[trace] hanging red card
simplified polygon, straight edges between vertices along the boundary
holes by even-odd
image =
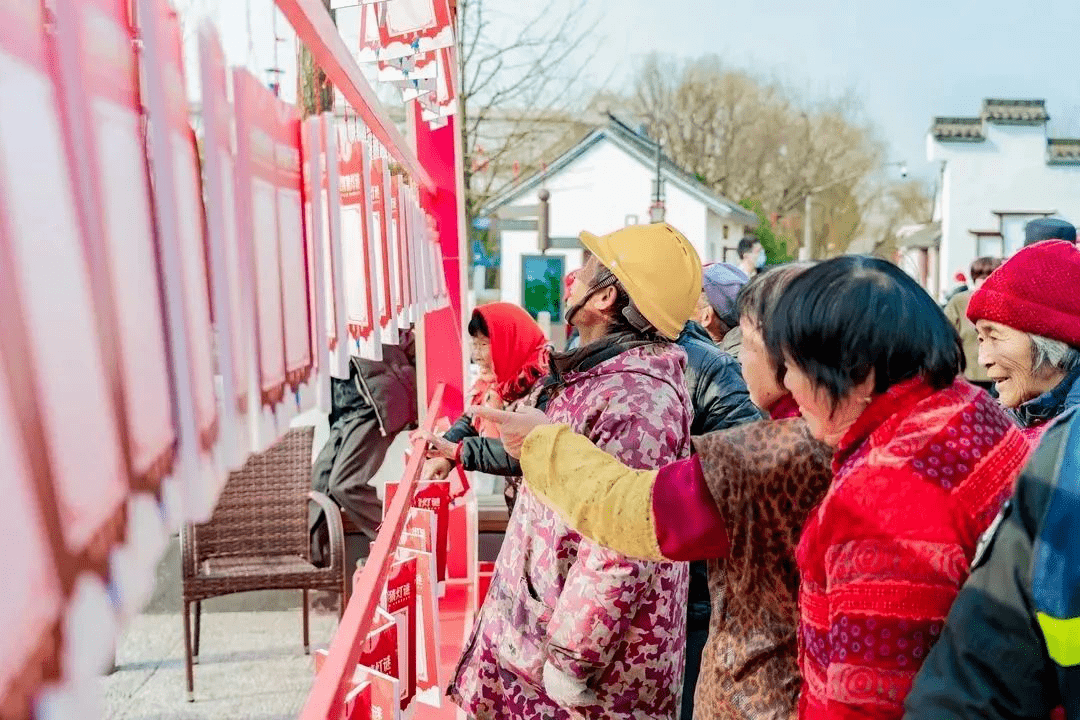
[[[80,193],[93,206],[96,223],[90,227],[92,235],[96,229],[106,257],[116,322],[116,342],[120,352],[127,434],[135,485],[152,489],[173,470],[178,434],[175,419],[172,380],[167,357],[164,310],[151,201],[135,53],[126,0],[89,0],[79,3],[57,0],[57,11],[73,21],[57,25],[62,36],[57,44],[62,66],[73,69],[65,74],[73,129],[81,135],[75,158],[82,176],[89,179]]]
[[[409,290],[408,253],[408,247],[403,216],[402,196],[404,190],[401,176],[395,175],[391,177],[390,210],[391,219],[394,232],[396,262],[398,275],[397,280],[399,292],[399,301],[398,310],[403,322],[411,321],[411,294]]]
[[[38,380],[34,402],[41,416],[66,553],[105,574],[109,550],[122,536],[128,476],[118,423],[115,387],[110,387],[102,349],[112,338],[102,336],[92,286],[109,282],[100,269],[92,278],[87,259],[85,216],[80,216],[57,90],[46,61],[42,19],[37,5],[7,0],[0,5],[0,96],[0,200],[4,228],[0,235],[3,251],[0,274],[17,305],[4,304],[4,313],[19,313],[26,337],[26,365]]]
[[[448,0],[395,0],[386,4],[385,10],[379,17],[380,58],[398,57],[453,46],[454,39]]]
[[[377,608],[372,627],[364,641],[358,661],[358,665],[367,667],[396,678],[400,678],[399,658],[397,645],[398,633],[396,621],[392,616],[380,608]]]
[[[358,715],[359,710],[355,710],[349,720],[356,717],[373,720],[377,718],[381,720],[400,720],[402,715],[398,698],[400,694],[400,681],[396,678],[387,673],[382,673],[366,667],[357,667],[353,677],[353,682],[358,688],[362,682],[370,684],[370,690],[366,695],[369,701],[368,710],[368,715]]]
[[[14,395],[26,393],[27,377],[21,373],[11,385],[0,371],[0,458],[4,471],[0,476],[0,492],[5,500],[0,505],[0,527],[4,527],[4,538],[11,551],[0,556],[0,574],[4,579],[4,592],[0,594],[0,621],[5,629],[0,635],[0,707],[12,717],[30,717],[30,704],[42,680],[57,672],[57,628],[63,602],[62,589],[50,540],[59,540],[58,535],[50,539],[50,534],[60,532],[58,519],[48,525],[41,501],[43,485],[50,483],[45,462],[32,462],[30,452],[41,453],[44,448],[26,443],[35,433],[27,432],[31,419],[21,415]],[[1,329],[0,353],[10,354],[7,333]]]
[[[278,230],[287,381],[294,392],[307,382],[313,367],[309,306],[308,277],[308,263],[306,251],[303,204],[304,200],[301,160],[301,137],[299,113],[295,107],[276,100],[274,104],[276,122],[274,128]]]
[[[17,271],[10,234],[20,219],[7,210],[6,170],[0,174],[0,273],[5,279],[0,290],[0,394],[0,498],[0,522],[9,551],[0,556],[0,577],[4,577],[4,591],[0,596],[0,683],[0,706],[13,717],[31,716],[31,703],[42,680],[58,673],[58,627],[66,590],[70,587],[72,569],[68,563],[42,421],[36,375],[21,301],[16,290]],[[0,3],[0,20],[11,36],[0,40],[0,98],[9,98],[13,84],[38,81],[40,99],[43,78],[32,65],[40,58],[41,19],[37,5],[17,7],[6,1]],[[15,106],[26,121],[38,122],[33,104]],[[0,139],[8,136],[8,122],[17,119],[10,113],[0,115]],[[26,55],[12,49],[10,39],[29,40]],[[60,562],[67,566],[66,580],[59,575]],[[38,102],[36,111],[48,110],[48,105]],[[0,157],[7,157],[0,144]]]
[[[241,274],[248,274],[255,280],[245,299],[254,309],[256,374],[262,405],[272,408],[283,401],[286,383],[286,366],[280,257],[278,245],[277,173],[274,138],[277,130],[277,99],[248,71],[237,69],[233,71],[237,142],[237,200],[241,246],[245,251],[241,256]]]
[[[235,196],[236,169],[232,106],[228,98],[228,77],[223,51],[211,21],[205,20],[199,27],[200,68],[203,110],[203,166],[206,183],[206,213],[214,321],[217,332],[218,370],[222,380],[222,429],[227,461],[230,469],[238,469],[243,463],[250,448],[250,435],[247,420],[253,320],[241,301],[242,282]]]
[[[398,344],[396,323],[393,261],[393,257],[390,251],[387,188],[388,173],[386,169],[386,159],[372,157],[369,175],[370,179],[372,207],[371,212],[375,254],[377,261],[381,311],[379,318],[379,325],[382,331],[382,342],[389,344]]]
[[[365,679],[353,687],[345,696],[344,709],[344,720],[372,720],[372,694],[373,686],[370,680]]]
[[[434,546],[437,562],[437,574],[440,582],[446,579],[446,570],[447,545],[449,529],[450,495],[450,482],[446,480],[419,483],[414,494],[411,507],[419,509],[432,511],[436,518],[436,534],[434,538]],[[387,482],[385,486],[383,506],[384,515],[400,485],[396,482]]]
[[[397,552],[398,557],[415,559],[416,563],[417,650],[416,655],[417,689],[424,690],[440,686],[439,674],[440,633],[437,598],[438,594],[435,557],[433,552],[402,547]],[[432,534],[434,527],[434,517],[431,512],[412,509],[409,514],[426,515]]]
[[[377,292],[374,249],[371,238],[369,174],[367,170],[366,147],[359,140],[343,144],[340,164],[341,234],[344,270],[345,296],[349,333],[357,347],[361,341],[370,341],[377,336],[376,332],[378,297]],[[377,346],[377,341],[369,344]]]
[[[336,378],[347,379],[349,375],[348,364],[348,315],[346,309],[343,253],[342,246],[341,191],[339,171],[339,143],[333,114],[328,112],[321,115],[320,130],[324,151],[324,165],[323,190],[325,198],[326,222],[326,245],[324,249],[326,264],[328,329],[331,349],[330,372]]]
[[[213,335],[211,320],[201,171],[194,133],[188,121],[189,115],[178,17],[164,0],[141,0],[138,5],[143,49],[139,61],[148,115],[147,147],[153,179],[154,208],[160,261],[165,282],[165,305],[180,431],[180,450],[189,471],[185,481],[185,515],[189,521],[208,521],[226,477],[219,463],[217,453],[219,422],[214,374]]]
[[[304,190],[305,228],[305,251],[308,262],[308,300],[310,323],[310,343],[315,379],[313,383],[317,404],[323,413],[331,410],[330,381],[327,373],[330,347],[327,326],[326,254],[328,234],[326,228],[324,155],[322,145],[321,118],[313,115],[301,124],[301,149]]]

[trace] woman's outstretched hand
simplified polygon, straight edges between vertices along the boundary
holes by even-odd
[[[426,457],[431,458],[443,458],[452,461],[456,458],[457,444],[449,441],[439,435],[436,435],[422,428],[413,431],[410,437],[410,441],[424,440],[427,444]]]
[[[534,428],[551,423],[543,412],[534,408],[521,408],[516,411],[497,410],[485,407],[474,406],[469,408],[467,412],[475,417],[482,418],[498,426],[502,442],[508,454],[515,459],[520,459],[522,446],[526,437]]]

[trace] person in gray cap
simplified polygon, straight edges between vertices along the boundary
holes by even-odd
[[[750,279],[739,267],[726,263],[713,263],[703,267],[703,291],[694,313],[693,319],[704,328],[715,343],[738,360],[738,353],[741,346],[741,337],[736,299],[740,290]]]
[[[1025,246],[1046,240],[1059,239],[1075,244],[1077,237],[1076,228],[1070,223],[1059,218],[1045,217],[1032,220],[1025,226]]]

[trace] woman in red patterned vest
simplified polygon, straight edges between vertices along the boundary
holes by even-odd
[[[766,335],[770,353],[787,367],[784,379],[814,437],[835,448],[831,489],[806,523],[796,556],[800,572],[800,666],[804,680],[799,717],[813,720],[851,718],[901,718],[904,699],[969,571],[979,537],[999,510],[1029,452],[1028,442],[988,394],[962,380],[962,351],[957,334],[934,301],[900,268],[876,258],[845,256],[819,264],[796,279],[781,298]]]

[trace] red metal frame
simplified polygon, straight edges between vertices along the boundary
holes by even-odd
[[[316,61],[330,80],[342,93],[374,135],[415,180],[427,189],[434,191],[436,185],[425,168],[411,151],[407,142],[384,111],[374,91],[364,78],[356,61],[348,49],[320,0],[274,0],[277,6],[287,18]]]
[[[301,720],[324,720],[342,717],[345,694],[345,679],[350,677],[359,660],[363,643],[371,626],[407,516],[418,481],[425,454],[426,442],[419,439],[413,442],[400,487],[393,499],[362,571],[355,581],[352,595],[330,646],[327,659],[317,677],[300,716]],[[445,386],[440,383],[436,388],[423,421],[423,428],[432,432],[441,408]]]

